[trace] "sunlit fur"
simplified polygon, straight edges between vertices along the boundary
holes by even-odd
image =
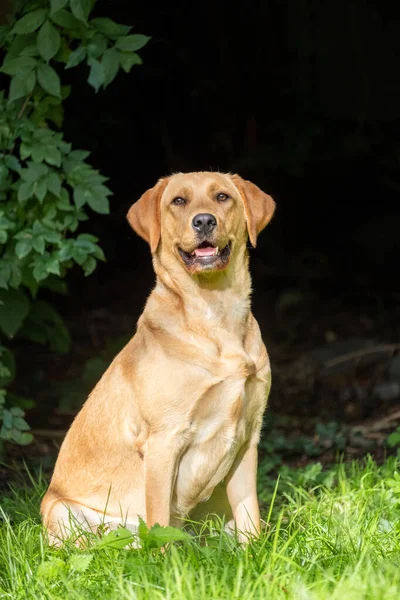
[[[101,522],[112,529],[121,524],[135,530],[140,515],[150,527],[154,523],[179,525],[182,518],[189,514],[195,518],[203,513],[214,512],[225,516],[230,528],[236,528],[244,539],[258,532],[260,525],[256,489],[257,445],[270,385],[269,359],[257,323],[250,310],[251,285],[246,244],[249,231],[254,246],[256,235],[271,218],[274,205],[272,199],[253,185],[238,177],[216,173],[176,174],[161,181],[144,195],[129,211],[128,218],[132,226],[151,245],[157,281],[139,320],[136,334],[114,360],[93,391],[72,425],[61,448],[50,486],[42,502],[42,516],[53,544],[74,533],[73,521],[95,531]],[[210,241],[219,246],[231,242],[231,257],[225,268],[221,270],[186,269],[177,247],[190,251],[199,243],[191,223],[193,215],[205,212],[215,214],[217,226]],[[185,207],[170,205],[175,196],[184,196],[188,201]],[[216,196],[220,191],[229,194],[228,202],[217,203]]]

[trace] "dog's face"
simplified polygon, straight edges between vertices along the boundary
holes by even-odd
[[[179,174],[171,178],[162,195],[160,206],[161,212],[161,237],[163,250],[174,253],[190,273],[208,272],[222,270],[228,266],[234,244],[246,244],[246,223],[243,203],[238,190],[229,178],[219,173],[197,173],[195,174]]]
[[[227,267],[236,248],[241,245],[245,245],[248,233],[251,243],[255,246],[258,233],[263,229],[273,215],[275,204],[271,197],[264,193],[252,183],[244,180],[236,175],[228,175],[212,172],[200,172],[196,173],[177,174],[159,181],[157,185],[146,193],[131,208],[128,214],[128,219],[134,230],[149,242],[153,254],[160,248],[163,253],[178,260],[190,274],[219,271]]]

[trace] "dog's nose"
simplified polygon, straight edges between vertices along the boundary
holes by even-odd
[[[192,226],[197,232],[205,235],[211,232],[215,228],[217,224],[216,219],[212,214],[206,213],[202,213],[195,216],[192,221]]]

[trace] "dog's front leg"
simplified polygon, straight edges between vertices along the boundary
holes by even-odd
[[[235,527],[241,541],[248,541],[249,536],[259,535],[260,529],[260,517],[256,487],[257,463],[257,448],[256,444],[252,443],[242,449],[237,456],[227,479],[227,495],[232,511],[235,523]]]
[[[147,441],[144,455],[145,473],[146,524],[149,528],[157,523],[163,526],[169,525],[170,519],[170,507],[171,503],[172,489],[175,479],[178,457],[179,455],[174,446],[173,442],[165,432],[162,434],[150,435]]]

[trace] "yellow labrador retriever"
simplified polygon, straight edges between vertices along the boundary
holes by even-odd
[[[122,524],[135,531],[141,516],[149,527],[155,524],[179,526],[183,517],[212,513],[224,515],[230,529],[236,530],[243,541],[259,532],[260,520],[256,490],[257,446],[271,381],[269,359],[256,321],[250,309],[251,282],[248,267],[247,238],[255,247],[257,236],[271,219],[275,206],[274,200],[253,184],[238,176],[213,172],[198,172],[175,175],[162,179],[130,208],[127,218],[133,229],[150,244],[157,281],[138,323],[136,334],[114,360],[93,391],[72,425],[62,445],[49,488],[40,509],[52,543],[57,543],[72,533],[74,522],[93,531],[102,523],[113,529]]]

